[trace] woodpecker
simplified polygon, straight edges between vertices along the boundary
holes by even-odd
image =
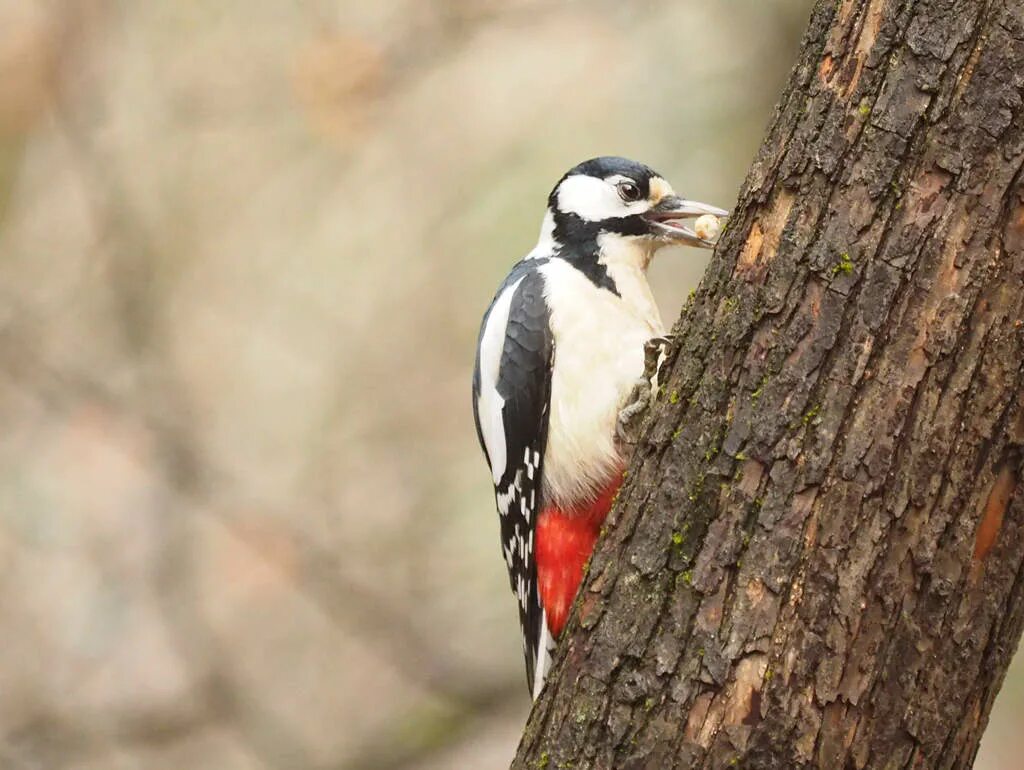
[[[483,317],[476,352],[472,396],[478,438],[491,471],[500,526],[502,553],[519,607],[528,685],[534,699],[538,696],[589,557],[623,477],[628,453],[616,430],[618,417],[644,370],[644,343],[666,333],[645,273],[657,249],[667,244],[713,247],[680,220],[706,215],[726,216],[725,210],[680,198],[664,178],[645,165],[619,157],[597,157],[571,168],[550,192],[537,246],[508,273]]]

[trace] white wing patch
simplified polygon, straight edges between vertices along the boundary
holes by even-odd
[[[512,298],[522,279],[520,279],[505,289],[495,302],[489,315],[480,345],[480,391],[477,404],[481,432],[491,467],[494,483],[498,484],[505,471],[507,463],[503,418],[504,400],[497,390],[497,381]],[[499,498],[499,509],[504,513],[508,505],[503,509]]]
[[[511,502],[518,493],[519,495],[521,488],[521,471],[517,471],[516,477],[506,490],[503,491],[496,486],[496,502],[498,511],[501,516],[505,516],[508,514]],[[494,482],[497,485],[501,478]]]

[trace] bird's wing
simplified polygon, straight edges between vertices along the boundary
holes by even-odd
[[[547,436],[554,342],[549,325],[548,308],[543,295],[544,278],[536,268],[546,260],[532,260],[518,264],[503,284],[484,319],[479,340],[474,378],[474,411],[478,435],[492,471],[500,523],[502,549],[512,589],[518,599],[528,683],[534,694],[545,672],[549,640],[538,593],[535,532],[537,517],[542,507],[542,467]]]

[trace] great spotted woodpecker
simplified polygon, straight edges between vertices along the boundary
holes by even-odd
[[[473,406],[478,436],[492,474],[500,526],[502,551],[519,607],[528,685],[536,699],[598,534],[622,480],[627,454],[616,430],[619,413],[644,371],[644,342],[665,332],[645,274],[656,249],[667,244],[713,245],[678,220],[705,215],[726,216],[725,210],[679,198],[665,179],[643,164],[616,157],[599,157],[582,163],[568,171],[551,192],[537,245],[505,278],[484,316],[479,335],[473,381]]]

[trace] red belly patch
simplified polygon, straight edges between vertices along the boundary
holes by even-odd
[[[540,514],[537,521],[537,548],[536,552],[539,595],[546,613],[548,629],[554,638],[558,638],[567,620],[570,608],[582,579],[583,567],[589,557],[621,483],[618,477],[598,498],[587,504],[571,508],[547,507]]]

